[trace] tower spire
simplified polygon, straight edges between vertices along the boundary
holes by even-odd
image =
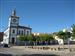
[[[15,8],[12,12],[12,16],[16,16],[16,10]]]

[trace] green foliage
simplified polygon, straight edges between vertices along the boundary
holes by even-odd
[[[60,36],[58,37],[64,40],[67,39],[71,37],[71,33],[69,32],[67,32],[59,31],[57,35]]]
[[[40,34],[39,37],[40,37],[40,41],[46,41],[46,38],[45,34]]]
[[[55,32],[52,34],[57,36],[58,34],[58,32]]]
[[[35,43],[37,37],[35,35],[34,37],[33,35],[32,39]]]
[[[36,41],[41,41],[39,36],[36,36]]]
[[[73,31],[72,29],[72,36],[75,40],[75,24],[73,24],[72,27]]]
[[[47,41],[54,40],[53,35],[51,34],[40,34],[39,36],[35,36],[31,35],[25,36],[20,35],[17,39],[21,41],[35,41],[33,42],[38,41]]]
[[[24,36],[19,35],[21,36],[17,37],[18,40],[23,41],[24,41]]]
[[[54,40],[54,39],[52,34],[49,34],[49,39],[47,40]]]
[[[59,31],[57,35],[58,35],[60,39],[64,39],[65,35],[66,34],[62,31]]]
[[[27,37],[28,41],[33,41],[33,36],[32,35],[28,35]]]
[[[42,41],[47,41],[54,40],[53,35],[51,34],[40,34],[39,36],[39,40]]]
[[[23,41],[27,41],[27,39],[28,41],[27,36],[19,35],[21,36],[17,37],[18,40]]]

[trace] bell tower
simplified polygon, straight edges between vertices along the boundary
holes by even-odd
[[[8,27],[13,26],[18,26],[19,24],[19,18],[20,17],[16,16],[16,10],[14,9],[9,17],[9,22]]]

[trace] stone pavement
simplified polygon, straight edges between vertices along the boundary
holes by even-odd
[[[64,56],[75,56],[75,52],[71,52],[65,51],[67,52],[63,51],[56,51],[44,50],[37,49],[25,48],[25,46],[13,46],[9,48],[0,48],[0,54],[1,52],[0,56],[3,54],[9,54],[9,56],[14,55],[20,56],[21,55],[26,56],[24,55],[28,55],[32,56],[30,55],[35,56],[34,54],[38,54],[40,56],[40,55],[43,56],[41,55],[45,56],[43,55],[48,56],[48,55],[51,56],[49,55],[53,56],[51,55],[59,56],[57,55]]]

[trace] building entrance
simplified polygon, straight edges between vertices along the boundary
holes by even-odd
[[[12,38],[12,44],[16,43],[15,42],[15,38]]]

